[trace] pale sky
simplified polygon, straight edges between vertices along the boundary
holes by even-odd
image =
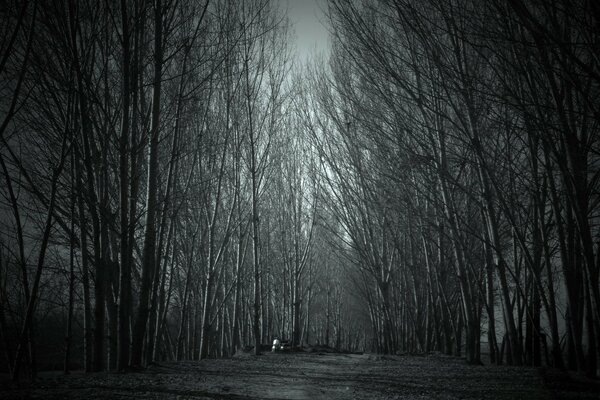
[[[325,14],[327,7],[327,0],[282,0],[285,6],[287,5],[289,18],[296,35],[296,57],[298,61],[307,62],[311,55],[322,53],[327,54],[329,47],[328,29],[323,25],[327,23]]]

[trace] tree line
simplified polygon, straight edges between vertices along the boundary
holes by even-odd
[[[65,372],[76,366],[91,371],[136,369],[155,361],[227,356],[247,346],[258,351],[276,335],[298,346],[312,335],[329,344],[329,331],[340,331],[341,290],[335,281],[321,279],[341,265],[333,257],[322,270],[318,259],[329,251],[326,243],[312,245],[327,234],[317,224],[318,187],[302,136],[299,115],[291,105],[296,92],[289,78],[292,65],[289,24],[282,6],[265,0],[234,1],[142,0],[97,2],[80,0],[42,2],[14,0],[3,11],[0,75],[2,79],[2,115],[0,157],[2,169],[2,226],[0,238],[0,331],[6,368],[16,380],[24,367],[33,378],[37,370],[62,364]],[[310,314],[310,306],[326,300],[326,311]]]
[[[321,181],[329,190],[328,207],[336,221],[342,250],[361,276],[359,284],[369,308],[375,348],[382,352],[437,350],[465,356],[469,363],[481,363],[483,349],[493,364],[532,365],[546,364],[597,374],[600,343],[599,285],[600,251],[598,223],[599,67],[597,52],[600,10],[596,1],[543,1],[497,0],[486,3],[472,0],[434,1],[385,0],[372,2],[334,0],[329,3],[329,18],[334,42],[327,72],[315,73],[304,116],[322,166]]]

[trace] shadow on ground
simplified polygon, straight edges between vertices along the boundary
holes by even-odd
[[[600,399],[600,388],[596,382],[571,377],[562,372],[542,369],[466,365],[463,360],[437,355],[415,356],[384,356],[314,352],[310,353],[268,353],[261,356],[243,355],[229,359],[163,363],[154,365],[142,372],[122,374],[101,373],[91,374],[75,373],[68,376],[44,373],[33,386],[21,387],[5,382],[0,390],[0,399],[251,399],[493,399]]]

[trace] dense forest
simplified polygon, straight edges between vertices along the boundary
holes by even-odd
[[[0,6],[0,331],[1,369],[17,379],[33,379],[39,370],[127,371],[142,368],[156,361],[229,357],[243,350],[258,354],[276,337],[296,347],[319,345],[339,350],[393,354],[439,352],[464,357],[469,364],[550,366],[598,375],[600,357],[600,2],[593,0],[331,0],[322,3],[331,49],[303,64],[294,59],[294,27],[287,17],[285,0],[5,0]]]

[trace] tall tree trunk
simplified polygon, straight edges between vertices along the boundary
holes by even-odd
[[[242,224],[238,221],[238,239],[236,245],[235,277],[235,290],[233,304],[232,328],[231,349],[231,354],[233,355],[241,344],[240,321],[243,326],[243,317],[240,316],[242,310],[241,299],[242,282],[241,275],[246,247],[243,247]],[[239,199],[237,203],[238,213],[238,217],[241,217],[241,209]],[[239,191],[239,186],[235,189]],[[239,181],[235,184],[238,185]]]
[[[254,350],[255,356],[260,354],[261,335],[260,316],[261,307],[260,284],[260,258],[259,227],[259,211],[258,204],[259,176],[257,154],[258,149],[257,136],[253,122],[254,112],[252,104],[252,95],[250,85],[250,76],[248,54],[246,54],[245,65],[245,78],[247,111],[249,136],[250,158],[251,198],[251,216],[252,238],[253,290],[253,318]]]
[[[68,300],[67,323],[65,338],[65,352],[63,372],[68,375],[70,371],[70,364],[72,344],[72,333],[73,319],[74,303],[75,281],[75,209],[76,197],[75,175],[74,168],[76,168],[75,161],[74,150],[71,148],[70,167],[70,187],[71,191],[70,198],[70,221],[71,219],[69,237],[69,279]]]
[[[488,330],[487,334],[489,350],[490,364],[496,364],[498,360],[497,354],[498,350],[495,325],[495,300],[494,277],[494,269],[492,253],[490,247],[489,242],[486,237],[486,241],[484,244],[484,249],[486,264],[486,290],[487,298],[486,305],[488,324]]]
[[[297,264],[298,260],[296,258],[293,274],[293,278],[292,282],[293,286],[292,302],[293,306],[292,311],[292,345],[296,346],[300,345],[299,341],[300,337],[300,311],[301,301],[299,292],[300,280],[300,276]]]
[[[78,31],[80,30],[77,12],[77,6],[75,0],[69,0],[69,19],[71,35],[71,50],[75,66],[77,81],[77,89],[82,142],[84,151],[82,160],[86,173],[86,188],[90,215],[92,223],[92,239],[94,259],[95,279],[94,293],[95,291],[92,367],[93,371],[101,371],[104,367],[104,340],[105,310],[104,261],[102,257],[100,238],[100,219],[97,208],[98,200],[95,184],[96,178],[92,161],[92,138],[93,132],[88,105],[87,91],[78,49]]]
[[[80,233],[81,264],[84,314],[83,328],[84,342],[83,341],[84,368],[86,372],[92,372],[93,346],[93,338],[91,297],[89,274],[89,258],[87,220],[84,204],[84,190],[81,173],[80,153],[77,147],[74,149],[75,157],[75,175],[77,190],[77,202],[79,219]]]
[[[158,174],[158,151],[159,137],[161,88],[162,82],[163,48],[163,40],[162,35],[163,25],[162,21],[163,11],[162,0],[156,0],[154,14],[155,35],[154,40],[154,68],[152,114],[152,122],[150,136],[150,148],[148,160],[148,175],[146,205],[146,214],[142,262],[142,272],[139,304],[134,326],[132,340],[131,365],[135,367],[140,367],[142,363],[144,341],[148,322],[150,293],[155,265],[156,245],[156,217]]]
[[[122,112],[121,133],[119,141],[120,206],[120,255],[118,319],[118,341],[117,370],[122,371],[129,365],[129,356],[130,336],[129,327],[131,304],[131,266],[129,254],[129,217],[128,213],[129,205],[129,133],[130,125],[129,121],[130,105],[130,83],[131,71],[130,38],[128,4],[126,0],[121,0],[122,56],[122,69],[123,73],[122,88]]]

